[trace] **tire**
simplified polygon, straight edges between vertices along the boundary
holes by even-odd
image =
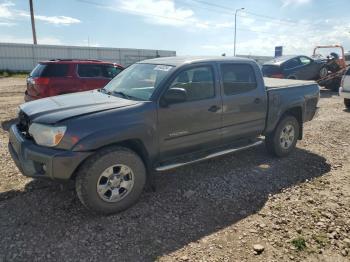
[[[284,157],[290,154],[295,148],[297,141],[299,137],[300,124],[295,117],[290,115],[286,115],[286,116],[282,118],[276,127],[274,131],[269,134],[265,137],[265,141],[266,147],[268,152],[273,155],[279,157]],[[288,132],[289,127],[292,127],[294,132],[293,139],[287,141],[282,147],[282,137],[281,139],[282,133],[289,133]],[[287,143],[289,145],[286,147]],[[288,135],[286,134],[285,137]]]
[[[347,109],[350,109],[350,99],[344,99],[344,104]]]
[[[323,78],[327,76],[328,74],[328,69],[324,66],[320,68],[319,73],[319,78]]]
[[[78,171],[76,178],[76,190],[78,197],[84,206],[91,211],[102,214],[110,214],[120,212],[128,208],[137,202],[144,188],[146,180],[146,170],[143,162],[139,156],[134,152],[124,147],[109,147],[99,151],[84,162]]]
[[[296,76],[290,75],[292,76],[288,76],[287,79],[293,80],[297,80]]]

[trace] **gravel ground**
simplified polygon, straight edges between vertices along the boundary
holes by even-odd
[[[120,214],[104,217],[90,215],[80,203],[75,194],[72,184],[61,185],[50,181],[35,181],[22,176],[13,163],[7,150],[7,129],[16,116],[16,106],[23,101],[24,79],[0,79],[0,159],[1,163],[0,178],[0,261],[100,261],[104,260],[121,261],[329,261],[350,261],[350,165],[349,161],[350,127],[349,115],[337,94],[322,89],[321,109],[318,117],[305,125],[305,139],[298,143],[298,149],[290,156],[283,159],[272,158],[266,152],[263,146],[162,174],[157,175],[157,193],[146,192],[135,206]]]

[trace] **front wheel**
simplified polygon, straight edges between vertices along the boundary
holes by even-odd
[[[347,109],[350,109],[350,99],[344,99],[344,104]]]
[[[108,214],[116,213],[124,210],[130,207],[137,201],[143,190],[146,179],[146,170],[142,160],[137,154],[127,148],[119,147],[109,147],[101,150],[84,162],[78,171],[76,179],[76,191],[78,196],[81,201],[88,209],[97,213]]]
[[[279,157],[283,157],[289,155],[295,148],[299,135],[300,126],[298,120],[293,116],[286,116],[281,119],[274,131],[267,135],[265,138],[266,147],[269,153]]]

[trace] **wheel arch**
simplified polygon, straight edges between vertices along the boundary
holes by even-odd
[[[149,153],[146,148],[142,141],[139,139],[128,139],[126,140],[120,141],[107,145],[102,146],[98,148],[96,148],[95,152],[81,162],[76,168],[73,173],[71,177],[71,180],[75,180],[76,176],[77,176],[77,172],[81,167],[88,159],[92,157],[99,151],[108,148],[120,146],[131,150],[139,156],[144,164],[146,168],[148,174],[151,167],[151,161]]]
[[[298,139],[301,140],[303,136],[303,114],[302,107],[298,106],[287,109],[284,113],[283,113],[280,119],[280,121],[286,116],[292,116],[296,118],[299,124],[299,135]]]

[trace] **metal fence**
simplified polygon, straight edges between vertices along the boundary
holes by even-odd
[[[175,51],[138,49],[116,48],[93,47],[71,46],[41,45],[9,43],[0,43],[0,70],[19,71],[31,71],[36,64],[40,61],[48,60],[57,58],[58,59],[95,59],[118,63],[124,66],[127,66],[136,62],[151,58],[160,57],[177,56]]]

